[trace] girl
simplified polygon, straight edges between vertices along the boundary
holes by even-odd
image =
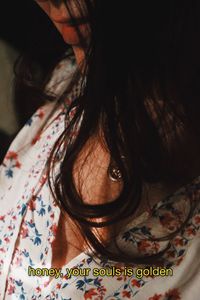
[[[170,299],[198,299],[198,284],[200,265],[198,254],[200,244],[198,236],[200,223],[199,182],[200,178],[199,145],[199,5],[196,1],[172,1],[162,2],[97,0],[36,0],[38,4],[49,17],[73,52],[67,52],[44,83],[41,95],[46,101],[26,124],[10,147],[0,169],[0,198],[1,202],[0,223],[0,299],[133,299],[137,300]],[[25,82],[30,85],[27,77]]]

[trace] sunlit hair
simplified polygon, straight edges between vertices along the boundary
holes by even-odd
[[[91,30],[91,37],[90,44],[86,47],[80,33],[77,28],[85,53],[86,58],[82,77],[87,79],[82,86],[81,94],[68,108],[67,115],[76,105],[76,113],[71,122],[60,136],[52,151],[49,162],[49,177],[54,174],[55,156],[61,150],[63,159],[58,174],[53,183],[49,180],[51,190],[57,202],[76,224],[87,242],[94,249],[96,253],[116,261],[140,263],[150,263],[161,258],[163,252],[151,257],[137,258],[123,253],[122,249],[117,251],[109,251],[107,245],[94,232],[94,228],[107,228],[134,214],[141,203],[142,191],[148,183],[160,183],[180,186],[197,175],[199,164],[193,161],[193,157],[198,157],[199,146],[200,110],[200,80],[199,76],[200,58],[199,29],[198,1],[144,1],[84,0],[84,10],[81,1],[73,0],[82,13],[86,11]],[[90,205],[84,203],[74,185],[72,174],[73,166],[81,150],[90,137],[98,134],[100,127],[103,133],[103,141],[110,155],[120,168],[123,179],[123,188],[118,198],[111,202],[100,205]],[[63,147],[71,131],[82,117],[81,124],[76,139],[72,141],[69,147]],[[70,90],[80,77],[78,71],[70,86],[58,100],[58,105],[65,99]],[[73,19],[73,14],[70,8],[71,1],[64,1]],[[58,5],[60,1],[51,1]],[[121,158],[121,154],[125,156],[125,160]]]

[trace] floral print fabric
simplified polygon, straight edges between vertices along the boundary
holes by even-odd
[[[58,277],[42,276],[34,276],[29,274],[29,269],[46,268],[51,269],[52,251],[51,243],[54,239],[60,215],[60,209],[54,201],[49,190],[46,173],[47,161],[52,148],[57,139],[64,129],[65,123],[66,106],[62,105],[54,111],[53,115],[49,116],[54,104],[49,103],[39,109],[27,123],[12,144],[0,168],[0,299],[29,299],[33,300],[44,299],[76,300],[81,299],[90,300],[118,300],[122,299],[149,300],[177,299],[192,300],[199,300],[198,286],[200,279],[200,262],[199,258],[200,242],[199,238],[200,220],[200,205],[199,201],[200,183],[200,177],[159,202],[151,213],[145,213],[131,222],[119,233],[117,241],[124,251],[138,255],[148,255],[158,253],[167,247],[164,257],[165,261],[164,266],[173,270],[173,276],[136,276],[135,271],[132,275],[122,272],[118,274],[104,276],[99,270],[105,270],[106,266],[121,268],[119,264],[103,260],[96,260],[87,253],[82,253],[61,269]],[[53,77],[53,83],[58,82],[62,76],[70,74],[66,66],[70,60],[64,60],[58,67]],[[175,231],[185,219],[187,223],[183,230],[174,235],[171,241],[157,241],[153,239],[162,237]],[[69,275],[70,270],[85,270],[89,270],[88,275],[79,274]],[[194,206],[193,214],[189,215],[190,205]],[[45,122],[44,130],[38,135],[39,130]],[[133,266],[134,271],[140,266]],[[96,269],[97,273],[92,272]]]

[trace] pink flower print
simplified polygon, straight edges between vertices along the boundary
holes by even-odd
[[[28,228],[27,227],[27,226],[22,225],[21,233],[20,234],[22,238],[26,238],[28,236],[29,232]]]
[[[192,227],[187,228],[187,230],[186,231],[189,236],[193,235],[191,236],[193,236],[197,235],[196,234],[195,228],[191,226]]]
[[[176,237],[174,241],[174,244],[177,246],[183,246],[183,239],[179,237]]]
[[[149,298],[148,300],[160,300],[162,296],[161,294],[157,295],[159,294],[155,294],[155,295]]]
[[[31,219],[29,223],[30,227],[34,227],[34,223],[32,219]]]
[[[22,258],[21,257],[17,257],[15,261],[15,266],[18,267],[22,265]]]
[[[15,286],[13,285],[9,285],[8,288],[8,295],[11,295],[15,293]]]
[[[9,151],[6,156],[5,158],[5,162],[7,159],[7,163],[4,164],[4,165],[6,168],[5,173],[8,178],[12,178],[14,173],[14,168],[18,168],[18,170],[21,166],[21,164],[18,160],[18,156],[17,152],[13,151]]]
[[[41,292],[41,288],[39,287],[37,287],[36,290],[37,293]]]
[[[57,229],[57,225],[55,224],[53,224],[50,228],[54,236],[56,236]]]
[[[15,166],[17,168],[21,168],[21,163],[18,161],[16,161]]]
[[[44,113],[41,109],[37,115],[41,120],[44,116]]]
[[[14,229],[14,228],[15,227],[10,225],[7,227],[9,231],[10,231]]]
[[[85,300],[89,299],[92,300],[93,296],[99,295],[98,294],[94,288],[92,288],[87,291],[85,291],[84,298]]]
[[[39,182],[40,182],[41,185],[45,185],[43,184],[45,183],[47,179],[47,175],[43,175]]]
[[[56,289],[60,289],[62,285],[59,283],[56,285]]]
[[[120,281],[123,280],[124,282],[128,279],[126,278],[130,278],[128,276],[124,275],[122,276],[117,276],[116,280]]]
[[[0,249],[0,252],[5,253],[6,252],[4,248],[2,246]]]
[[[0,216],[0,221],[3,221],[4,223],[5,219],[5,215],[1,215],[3,216]]]
[[[147,252],[147,248],[150,248],[151,247],[151,243],[147,240],[140,240],[142,241],[138,242],[138,250],[141,252]]]
[[[10,242],[10,239],[7,237],[5,237],[4,240],[7,244],[8,243]]]
[[[32,139],[31,143],[32,145],[36,144],[36,142],[40,140],[40,134],[36,134],[36,136]]]
[[[9,160],[16,160],[18,156],[18,154],[17,153],[13,151],[9,151],[6,156],[5,158]]]
[[[124,290],[122,293],[123,298],[129,298],[130,300],[131,296],[131,292],[129,291]]]
[[[131,280],[131,285],[133,286],[140,287],[140,282],[138,280],[134,279]]]
[[[50,218],[54,219],[54,214],[53,212],[50,216]]]
[[[106,289],[104,286],[101,286],[97,288],[98,291],[101,295],[101,299],[103,300],[103,295],[105,295]],[[102,280],[99,280],[99,284],[101,281]]]
[[[51,293],[52,298],[50,299],[55,299],[55,292],[54,291],[52,292]]]
[[[33,196],[28,205],[28,208],[32,211],[34,211],[36,208],[35,196],[34,198]]]

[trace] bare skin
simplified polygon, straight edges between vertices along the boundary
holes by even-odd
[[[105,203],[113,200],[118,197],[123,186],[123,182],[112,182],[108,176],[107,171],[110,159],[110,156],[98,138],[96,137],[88,141],[82,150],[76,162],[75,163],[73,172],[75,185],[77,190],[85,203],[95,204]],[[60,268],[79,254],[84,251],[86,246],[83,239],[77,231],[76,227],[70,219],[63,214],[61,214],[57,234],[53,244],[53,259],[52,261],[53,267]],[[96,234],[100,234],[102,238],[105,242],[109,241],[111,237],[119,233],[120,229],[136,217],[149,210],[149,205],[146,200],[146,196],[145,191],[139,208],[134,215],[125,221],[121,222],[110,228],[98,229]],[[165,187],[159,184],[156,185],[148,186],[148,196],[151,201],[150,205],[152,206],[176,188],[172,187]],[[86,157],[90,151],[90,156]],[[82,162],[87,158],[84,164]]]
[[[104,146],[98,135],[89,140],[83,148],[74,166],[73,172],[74,182],[78,192],[86,204],[87,203],[93,204],[104,203],[114,200],[119,195],[123,185],[123,182],[112,182],[109,178],[107,172],[110,160],[110,155]],[[85,250],[85,244],[83,239],[78,232],[76,227],[70,219],[70,218],[61,212],[60,220],[58,225],[56,237],[52,245],[53,256],[52,261],[52,267],[59,268],[66,264],[79,254]],[[58,7],[55,7],[49,0],[35,0],[38,4],[50,18],[65,41],[72,46],[78,65],[81,65],[84,61],[84,57],[85,49],[81,48],[79,39],[74,27],[68,22],[70,18],[68,11],[63,3]],[[152,186],[148,186],[148,196],[151,201],[150,205],[152,206],[164,197],[177,189],[177,186],[164,186],[160,184]],[[109,235],[107,229],[99,229],[98,233],[103,237],[105,241],[109,239],[112,233],[119,231],[123,224],[119,223],[116,227],[111,229]],[[148,206],[144,195],[139,208],[132,219],[148,209]],[[89,31],[88,24],[80,24],[79,29],[84,38],[87,40],[89,39]],[[73,11],[75,16],[79,17],[75,5]],[[87,156],[90,151],[91,155]]]
[[[107,173],[110,157],[108,153],[100,142],[98,138],[91,138],[82,150],[74,166],[73,172],[75,185],[80,195],[85,202],[90,204],[94,203],[97,204],[97,198],[99,203],[104,203],[116,198],[122,187],[122,183],[113,183],[108,178]],[[84,250],[84,242],[82,237],[78,233],[76,227],[67,215],[62,213],[58,225],[56,237],[52,245],[53,253],[52,266],[58,268],[65,264]],[[51,20],[63,38],[66,43],[72,46],[78,66],[84,63],[84,57],[85,49],[81,48],[79,38],[74,27],[70,23],[70,16],[66,6],[62,3],[59,7],[55,7],[49,0],[35,0],[38,4]],[[86,41],[89,40],[89,28],[87,23],[79,24],[79,29],[83,37]],[[80,17],[76,7],[71,1],[73,15],[78,18]],[[83,162],[91,149],[92,146],[92,154],[87,160],[82,168]],[[105,240],[108,238],[107,234],[104,230],[99,230],[99,233],[104,236]]]
[[[64,41],[68,44],[72,46],[77,63],[77,65],[81,65],[84,61],[84,57],[85,49],[84,49],[80,46],[80,42],[79,37],[77,34],[75,27],[70,24],[70,19],[71,19],[68,11],[64,3],[61,3],[58,8],[52,4],[51,1],[45,0],[36,0],[37,3],[41,8],[48,16],[55,26],[63,38]],[[89,40],[90,32],[89,27],[87,23],[83,21],[84,22],[79,24],[79,30],[85,41]],[[76,19],[82,18],[79,13],[73,1],[71,1],[70,6],[71,7],[71,11]]]
[[[73,175],[76,188],[79,194],[86,204],[99,204],[114,200],[119,194],[122,187],[122,182],[113,182],[108,178],[107,171],[110,159],[110,156],[101,143],[96,139],[93,138],[86,143],[75,163],[73,171]],[[83,252],[85,247],[83,239],[77,232],[76,227],[70,219],[62,214],[59,224],[56,239],[54,240],[53,247],[54,253],[52,262],[54,267],[60,267],[68,262],[80,253]],[[99,229],[98,232],[102,236],[105,241],[109,238],[108,233],[106,229]],[[60,250],[60,245],[65,245],[66,251]],[[89,152],[92,154],[87,157]]]

